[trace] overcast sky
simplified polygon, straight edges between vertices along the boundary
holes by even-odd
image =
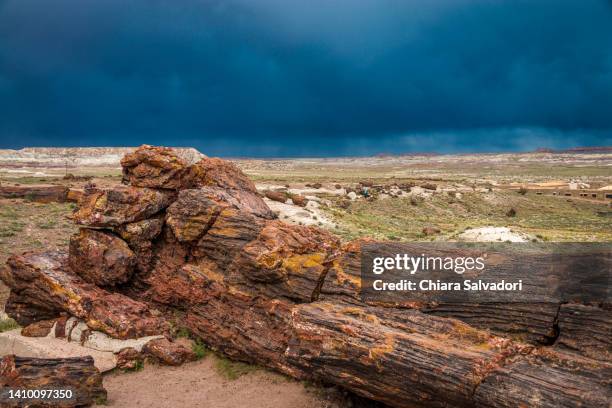
[[[528,150],[543,146],[558,148],[594,145],[612,145],[612,1],[600,0],[301,0],[0,0],[0,147],[49,146],[130,146],[142,143],[193,146],[212,156],[315,156],[415,152],[451,152]]]

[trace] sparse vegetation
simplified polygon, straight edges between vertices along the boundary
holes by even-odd
[[[1,320],[0,323],[0,332],[3,332],[15,329],[20,327],[17,323],[16,321],[11,318],[6,318],[8,319]]]
[[[258,370],[259,367],[241,362],[234,361],[230,360],[225,357],[219,355],[215,355],[215,368],[217,372],[225,378],[229,380],[234,380],[242,376]]]
[[[449,203],[447,195],[437,194],[421,201],[419,205],[413,205],[413,197],[371,201],[359,200],[352,202],[349,209],[344,209],[339,206],[325,209],[326,213],[341,227],[334,231],[347,240],[363,236],[368,236],[379,239],[388,239],[408,241],[429,240],[433,237],[422,234],[423,227],[433,224],[437,225],[441,232],[435,239],[440,240],[451,240],[466,229],[483,226],[509,226],[518,231],[536,235],[543,240],[558,241],[612,241],[608,218],[597,216],[597,211],[601,210],[602,204],[579,199],[569,203],[562,198],[550,196],[518,195],[514,192],[497,190],[490,193],[469,192],[463,194],[462,199]],[[516,211],[515,216],[510,218],[506,215],[509,206]]]
[[[209,351],[203,343],[198,339],[196,339],[193,344],[192,347],[192,351],[193,351],[195,355],[197,360],[199,360],[205,357],[209,354]]]

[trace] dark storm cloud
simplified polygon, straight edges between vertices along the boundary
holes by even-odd
[[[226,155],[291,155],[364,154],[385,151],[462,151],[533,148],[541,145],[556,146],[612,144],[612,7],[609,1],[553,1],[437,0],[405,1],[379,0],[256,0],[178,1],[162,0],[0,0],[0,148],[31,145],[133,145],[147,143],[196,146],[206,153]]]

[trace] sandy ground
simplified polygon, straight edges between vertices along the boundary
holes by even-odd
[[[104,385],[108,392],[107,406],[117,408],[145,407],[150,408],[182,407],[223,408],[332,408],[340,407],[334,402],[327,401],[315,391],[305,387],[302,383],[296,382],[276,374],[262,370],[244,375],[234,380],[225,379],[215,371],[213,358],[208,357],[203,360],[178,367],[171,367],[147,365],[142,371],[130,373],[113,372],[105,376]]]

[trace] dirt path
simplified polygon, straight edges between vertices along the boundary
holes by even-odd
[[[340,408],[336,403],[327,401],[313,389],[307,388],[302,384],[273,373],[261,370],[246,374],[234,380],[226,379],[216,372],[212,356],[180,367],[167,367],[148,365],[141,371],[130,373],[113,372],[105,376],[104,385],[108,392],[108,401],[107,406],[115,408],[145,407],[150,408],[183,407],[218,408]]]

